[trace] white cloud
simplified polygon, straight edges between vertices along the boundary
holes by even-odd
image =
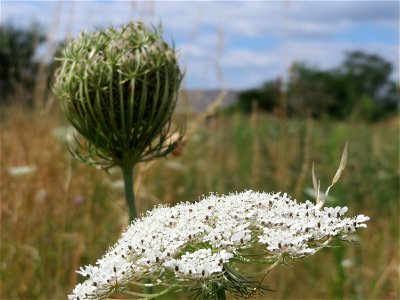
[[[140,1],[134,2],[116,1],[110,2],[96,1],[62,2],[57,38],[61,39],[69,30],[74,37],[83,29],[94,30],[96,26],[106,26],[140,19],[154,24],[163,23],[167,40],[173,36],[181,55],[180,61],[183,66],[187,66],[187,81],[189,85],[212,87],[224,84],[229,87],[238,88],[254,86],[266,80],[286,73],[289,63],[304,61],[326,68],[336,65],[342,60],[344,51],[358,49],[377,53],[398,65],[397,41],[394,36],[391,44],[375,42],[354,42],[341,40],[340,35],[353,26],[367,22],[373,26],[383,26],[397,30],[399,15],[399,2],[361,1],[207,1],[186,2],[182,1]],[[55,2],[6,2],[2,1],[2,21],[10,18],[27,26],[32,19],[36,18],[49,30],[53,30],[52,26],[57,7]],[[218,67],[223,69],[223,81],[217,74]]]
[[[138,2],[116,1],[83,1],[77,2],[72,1],[61,3],[61,17],[63,22],[68,22],[71,18],[67,17],[73,5],[73,22],[80,25],[79,29],[93,30],[95,26],[104,26],[124,23],[130,20],[141,19],[155,23],[162,21],[168,29],[177,34],[186,34],[187,39],[191,34],[198,33],[198,28],[202,26],[217,28],[223,27],[227,34],[232,34],[248,36],[261,36],[267,33],[272,35],[286,27],[291,30],[296,30],[297,34],[314,32],[323,34],[343,29],[356,22],[364,21],[394,25],[398,23],[399,13],[399,4],[394,1],[298,1],[230,1],[210,2],[197,1],[193,2],[171,1],[142,1]],[[58,6],[53,2],[27,1],[16,2],[2,1],[2,20],[13,19],[19,22],[25,22],[35,18],[49,26]]]
[[[182,43],[177,45],[177,48],[182,57],[189,58],[201,58],[207,56],[207,52],[205,48],[193,43]]]
[[[325,23],[330,23],[344,20],[353,22],[368,21],[375,22],[382,21],[397,22],[399,14],[398,10],[399,6],[399,3],[395,1],[358,1],[352,0],[354,1],[296,1],[291,3],[289,11],[290,17],[297,19],[307,19],[313,21]]]
[[[225,52],[220,61],[224,71],[222,81],[217,78],[215,70],[216,66],[214,61],[207,60],[202,58],[187,61],[187,81],[193,81],[198,80],[205,86],[211,88],[218,86],[222,86],[235,89],[241,89],[255,87],[268,80],[273,80],[279,77],[287,77],[291,64],[303,62],[322,69],[327,69],[336,67],[343,61],[346,51],[352,51],[356,49],[352,43],[332,41],[328,42],[324,41],[313,41],[298,43],[300,42],[293,41],[278,46],[267,51],[246,49],[235,49]],[[369,43],[364,45],[363,50],[367,52],[376,53],[390,61],[394,60],[397,50],[397,46],[383,45],[376,43]],[[395,71],[398,73],[398,64]]]
[[[248,49],[231,49],[226,51],[223,55],[221,59],[222,66],[230,68],[267,68],[271,67],[275,64],[276,60],[271,51],[256,51]]]

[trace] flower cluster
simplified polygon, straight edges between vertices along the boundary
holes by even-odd
[[[259,261],[270,263],[285,258],[297,258],[312,254],[322,247],[326,246],[332,237],[338,237],[344,239],[360,227],[367,227],[364,223],[369,217],[362,215],[350,218],[344,217],[347,207],[326,208],[322,209],[310,202],[298,203],[285,194],[271,194],[247,191],[223,196],[211,195],[195,203],[182,203],[173,207],[161,206],[149,212],[143,217],[132,222],[120,239],[94,266],[88,265],[77,272],[88,278],[82,283],[77,285],[69,299],[103,299],[115,291],[123,291],[128,284],[143,282],[143,278],[153,278],[156,282],[165,284],[171,277],[181,287],[190,287],[197,282],[206,289],[204,282],[214,282],[218,286],[233,286],[226,283],[232,279],[233,264],[252,260],[247,254],[253,249],[262,250],[262,257]]]

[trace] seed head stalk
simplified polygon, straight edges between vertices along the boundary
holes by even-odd
[[[216,293],[217,299],[218,300],[224,300],[228,299],[226,297],[225,289],[218,289]]]
[[[129,210],[129,215],[130,221],[132,221],[137,218],[137,214],[135,202],[134,186],[133,175],[133,168],[131,167],[121,167],[124,180],[125,199]]]

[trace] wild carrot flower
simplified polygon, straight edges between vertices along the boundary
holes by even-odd
[[[277,264],[291,258],[301,258],[314,253],[327,245],[333,237],[345,240],[359,228],[366,227],[367,216],[344,217],[348,207],[328,207],[323,209],[309,201],[298,203],[286,194],[277,193],[273,194],[245,191],[245,192],[223,196],[211,195],[196,203],[182,203],[172,207],[166,206],[159,206],[141,218],[133,221],[116,244],[94,265],[86,266],[77,272],[86,277],[84,282],[76,286],[69,299],[104,299],[116,291],[139,297],[154,297],[173,290],[188,291],[207,299],[216,297],[218,291],[225,290],[239,297],[253,296],[261,288],[260,284],[251,279],[237,269],[237,265],[242,263]],[[164,289],[153,294],[141,294],[128,290],[133,285],[145,285],[145,281]]]

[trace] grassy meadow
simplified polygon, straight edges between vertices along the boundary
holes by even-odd
[[[226,193],[250,189],[264,191],[285,191],[300,201],[312,200],[311,166],[315,162],[315,171],[323,190],[329,185],[336,171],[344,145],[348,141],[348,164],[339,181],[333,188],[328,199],[327,206],[348,205],[348,215],[365,214],[371,217],[367,228],[358,232],[359,246],[335,242],[333,248],[322,250],[315,255],[274,269],[263,282],[273,290],[259,299],[399,299],[399,119],[394,119],[374,124],[358,122],[335,122],[327,120],[286,119],[254,112],[247,116],[239,114],[217,116],[201,120],[189,116],[186,142],[179,155],[140,166],[135,170],[138,210],[143,213],[159,203],[174,203],[194,200],[211,192]],[[56,107],[47,112],[28,112],[20,106],[1,108],[1,159],[0,163],[1,221],[1,280],[0,299],[64,299],[81,279],[75,272],[81,265],[94,263],[119,237],[128,220],[120,171],[112,169],[109,174],[93,168],[73,159],[67,149],[63,129],[68,124]],[[20,174],[13,173],[11,167],[32,166],[36,169]],[[163,299],[175,299],[177,295],[171,294]]]

